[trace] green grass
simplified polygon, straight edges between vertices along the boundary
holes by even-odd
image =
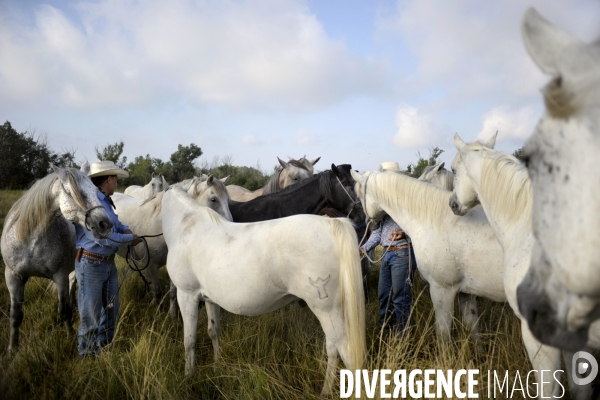
[[[151,293],[145,294],[143,282],[132,272],[127,275],[120,292],[121,312],[115,340],[109,351],[93,359],[77,360],[76,347],[77,313],[72,329],[58,323],[56,294],[48,289],[48,279],[33,278],[27,283],[19,350],[11,356],[7,355],[10,298],[4,280],[0,281],[0,399],[35,398],[74,398],[97,399],[117,398],[206,399],[317,399],[323,384],[326,362],[324,334],[317,320],[308,308],[300,308],[296,302],[275,312],[257,317],[242,317],[222,311],[221,326],[222,360],[214,363],[212,344],[207,334],[207,323],[204,310],[200,312],[196,350],[197,371],[189,378],[184,375],[183,329],[180,321],[173,321],[168,315],[168,299],[157,306],[150,305]],[[469,333],[458,320],[454,322],[452,345],[445,347],[438,346],[433,325],[434,314],[426,283],[417,277],[413,290],[415,304],[412,319],[413,327],[410,335],[380,342],[376,326],[378,307],[376,295],[378,275],[377,266],[369,276],[370,295],[367,306],[367,340],[368,352],[367,369],[480,369],[480,398],[486,398],[486,370],[530,371],[531,367],[521,341],[519,323],[508,305],[479,300],[483,338],[481,351],[471,342]],[[0,191],[0,222],[21,192]],[[117,258],[117,264],[122,278],[127,268],[123,259]],[[167,289],[166,268],[160,270],[161,284]]]

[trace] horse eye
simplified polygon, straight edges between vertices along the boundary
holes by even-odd
[[[210,201],[211,199],[211,202],[216,202],[216,198],[215,197],[211,197]]]

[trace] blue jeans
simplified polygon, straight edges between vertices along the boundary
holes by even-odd
[[[381,264],[379,280],[378,297],[380,305],[378,326],[380,328],[389,329],[393,323],[392,317],[395,316],[395,326],[398,331],[403,331],[407,324],[410,314],[412,302],[411,287],[407,281],[409,274],[412,283],[414,276],[414,272],[417,266],[411,246],[411,269],[409,272],[409,249],[404,249],[388,252],[384,257]]]
[[[108,263],[82,256],[80,261],[75,263],[75,268],[78,285],[78,305],[80,317],[80,324],[78,330],[78,351],[81,356],[88,354],[94,354],[111,342],[114,336],[116,321],[120,306],[118,292],[118,273],[114,261]]]

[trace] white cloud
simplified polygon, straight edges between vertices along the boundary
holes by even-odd
[[[524,47],[520,33],[521,20],[527,7],[534,6],[552,22],[586,40],[594,40],[600,32],[597,21],[600,16],[600,3],[588,0],[575,0],[567,2],[560,0],[507,0],[499,2],[482,2],[478,0],[421,0],[397,1],[398,12],[394,17],[381,19],[382,30],[399,32],[415,57],[416,71],[406,82],[407,91],[418,96],[429,89],[443,87],[444,94],[442,102],[445,107],[459,107],[470,101],[480,101],[484,98],[494,99],[503,104],[511,102],[513,106],[524,99],[529,101],[539,94],[539,90],[548,80],[532,62]]]
[[[254,146],[260,146],[264,144],[264,142],[258,135],[254,134],[247,134],[249,135],[244,135],[241,137],[243,145]]]
[[[396,112],[396,124],[398,129],[396,134],[393,139],[393,143],[400,148],[415,148],[433,146],[438,146],[447,140],[449,129],[441,120],[430,113],[407,105],[400,105]]]
[[[295,142],[297,145],[304,146],[311,146],[317,144],[319,141],[316,135],[308,131],[303,129],[299,129],[296,133],[295,138]]]
[[[477,139],[482,140],[488,140],[498,130],[498,141],[522,141],[528,138],[531,134],[540,116],[532,107],[527,107],[519,109],[509,109],[505,107],[496,107],[482,116],[482,130],[477,134]]]
[[[60,9],[47,5],[36,7],[34,25],[0,15],[0,83],[3,89],[0,95],[0,103],[29,102],[40,100],[41,95],[77,109],[162,104],[181,98],[197,106],[221,106],[243,110],[272,109],[309,109],[336,102],[348,97],[381,93],[387,89],[385,67],[367,58],[351,54],[343,43],[328,37],[322,25],[301,0],[270,1],[260,0],[213,2],[209,0],[137,1],[101,0],[78,2],[74,13],[66,14]]]

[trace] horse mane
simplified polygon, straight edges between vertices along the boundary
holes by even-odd
[[[516,222],[523,219],[527,222],[531,222],[533,197],[530,177],[524,164],[514,157],[510,155],[489,149],[476,143],[467,146],[476,146],[480,149],[482,157],[482,163],[480,189],[490,209],[507,217],[508,222]]]
[[[57,174],[53,172],[41,179],[36,181],[14,205],[10,209],[9,214],[12,217],[6,228],[7,232],[14,224],[15,230],[15,234],[18,241],[23,242],[29,239],[38,228],[42,232],[46,232],[52,218],[51,208],[54,200],[51,194],[53,185],[59,178]],[[72,168],[66,168],[65,171],[69,186],[74,189],[79,188],[79,180],[85,178],[83,173],[76,169]],[[72,190],[71,196],[79,207],[85,210],[87,207],[84,202],[79,190]]]
[[[333,189],[332,180],[330,179],[325,179],[328,178],[333,174],[331,170],[326,170],[316,175],[319,179],[319,188],[324,197],[327,202],[333,202],[333,192],[332,194]]]
[[[263,188],[263,195],[266,194],[274,193],[279,191],[282,189],[279,183],[279,177],[283,170],[281,170],[271,176],[266,184]]]
[[[393,172],[372,172],[369,179],[372,181],[367,183],[367,190],[369,190],[382,202],[394,208],[404,208],[408,214],[436,228],[442,225],[442,221],[452,212],[448,205],[451,193],[433,185],[405,175]],[[368,183],[375,183],[375,185],[368,185]]]
[[[290,160],[289,160],[288,164],[290,164],[298,168],[303,169],[310,172],[310,171],[306,165],[305,165],[301,162],[297,160],[292,159]]]

